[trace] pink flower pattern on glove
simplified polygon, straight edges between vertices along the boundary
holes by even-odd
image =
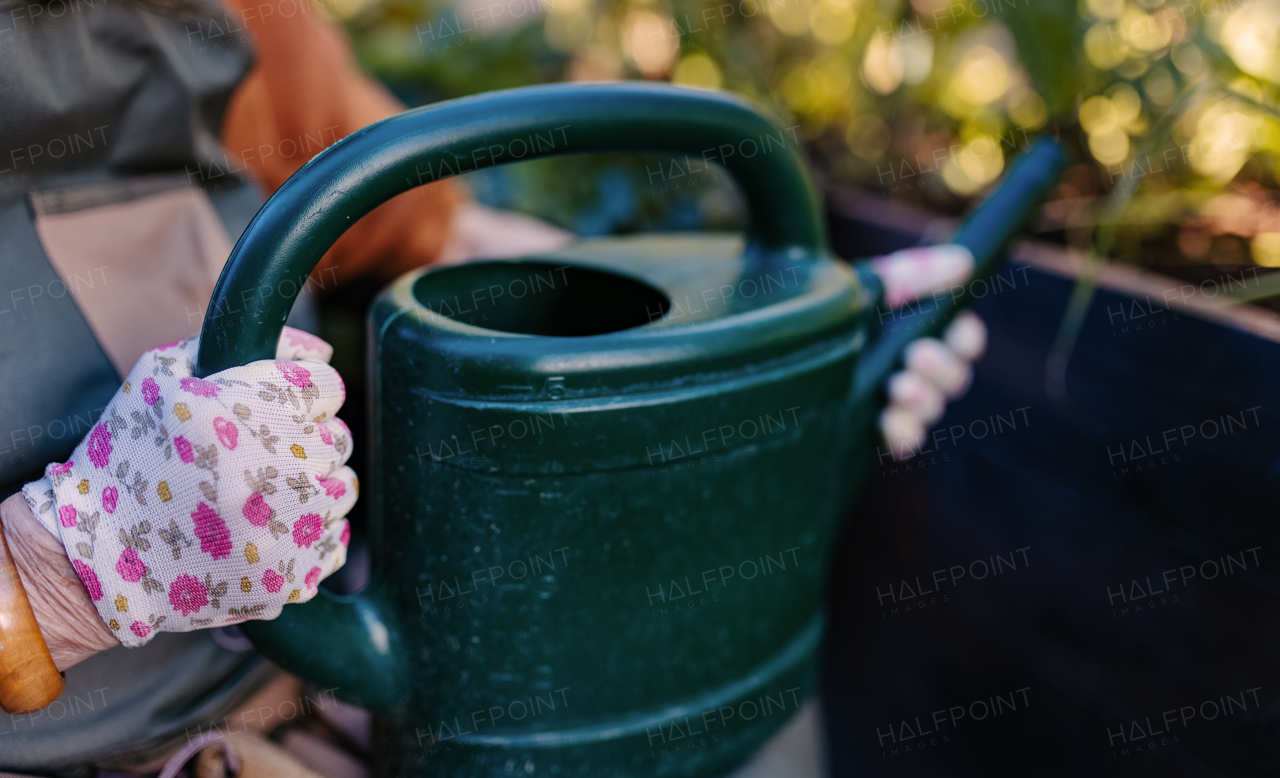
[[[72,562],[73,567],[84,585],[91,599],[95,602],[101,600],[103,596],[103,592],[101,584],[95,572],[87,565],[79,559],[73,559]]]
[[[216,397],[219,391],[219,387],[215,384],[209,382],[198,378],[189,377],[181,379],[180,385],[183,390],[200,397]]]
[[[196,510],[191,514],[195,527],[194,534],[200,541],[200,550],[215,559],[221,559],[229,556],[231,548],[231,541],[229,528],[216,511],[203,502],[199,502]]]
[[[213,424],[215,430],[219,441],[227,450],[235,450],[238,440],[238,428],[232,423],[220,417],[214,419]]]
[[[158,383],[152,378],[146,378],[142,384],[142,390],[144,401],[147,405],[154,406],[159,399],[160,391]]]
[[[294,524],[293,533],[293,539],[299,548],[308,548],[321,537],[324,531],[322,517],[314,513],[308,513],[303,516]]]
[[[246,520],[256,527],[265,527],[274,516],[274,512],[266,502],[262,494],[255,492],[249,498],[242,509],[242,513]]]
[[[355,502],[354,474],[345,464],[351,453],[350,430],[335,416],[346,394],[339,375],[323,361],[333,352],[322,340],[285,328],[275,360],[260,361],[201,378],[192,375],[198,339],[192,338],[149,351],[142,357],[68,462],[49,464],[42,479],[25,485],[23,494],[40,523],[61,540],[75,570],[103,620],[125,646],[139,646],[163,631],[183,631],[275,617],[287,602],[304,602],[316,595],[320,581],[344,563],[351,532],[345,517]]]
[[[284,577],[273,569],[267,569],[263,575],[261,583],[270,593],[278,593],[281,589],[285,581]]]
[[[113,449],[111,442],[111,436],[105,423],[100,423],[93,429],[88,440],[86,448],[88,456],[96,468],[105,468],[109,463],[109,459]]]
[[[133,583],[139,582],[146,572],[146,567],[133,548],[126,548],[121,554],[116,566],[117,571],[123,580]]]
[[[182,574],[171,585],[169,599],[172,606],[184,616],[196,613],[209,604],[209,592],[205,585],[192,575]]]
[[[296,363],[284,361],[277,361],[276,366],[281,372],[285,380],[296,387],[305,388],[312,385],[311,376],[309,371]]]

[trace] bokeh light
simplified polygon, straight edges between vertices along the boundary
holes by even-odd
[[[1222,28],[1221,35],[1223,47],[1239,68],[1246,73],[1274,82],[1280,82],[1280,10],[1275,3],[1255,2],[1236,9],[1229,14]]]
[[[947,186],[954,192],[964,195],[974,194],[995,180],[1003,170],[1004,159],[999,140],[989,135],[979,135],[964,142],[962,151],[952,153],[942,165],[942,176]]]
[[[901,50],[895,38],[890,35],[877,35],[867,46],[863,64],[863,74],[867,85],[880,94],[889,94],[895,91],[903,81],[905,68]]]
[[[624,47],[627,54],[642,75],[648,78],[657,78],[667,74],[679,52],[679,33],[675,30],[673,20],[649,10],[637,10],[629,13],[624,23]]]
[[[1255,263],[1264,267],[1280,267],[1280,233],[1274,232],[1263,232],[1256,235],[1252,240],[1250,244],[1251,255]]]
[[[721,87],[723,81],[721,71],[714,61],[704,53],[695,53],[683,57],[675,69],[672,76],[672,82],[681,85],[713,89],[717,89]]]
[[[837,45],[844,43],[852,36],[856,19],[853,0],[818,0],[810,12],[809,22],[813,37],[824,44]]]

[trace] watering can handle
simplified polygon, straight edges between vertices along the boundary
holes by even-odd
[[[764,254],[796,259],[826,254],[826,240],[818,200],[798,150],[795,129],[779,129],[744,100],[725,94],[642,82],[584,85],[549,85],[493,92],[407,111],[353,133],[312,159],[280,187],[255,216],[236,245],[218,281],[202,326],[196,370],[197,377],[275,355],[276,342],[301,284],[330,247],[357,220],[392,197],[419,186],[468,171],[537,157],[597,152],[662,152],[686,155],[680,169],[713,161],[725,165],[740,186],[750,207],[754,242]]]
[[[1006,256],[1005,247],[1039,205],[1043,196],[1056,182],[1065,161],[1063,150],[1053,139],[1042,137],[1016,159],[998,189],[970,214],[949,242],[964,246],[975,257],[974,281],[988,277],[1002,264]],[[862,397],[880,391],[891,373],[901,362],[908,346],[917,338],[940,335],[954,319],[954,314],[971,301],[972,280],[956,295],[948,291],[940,297],[923,298],[922,315],[904,318],[893,312],[890,319],[895,325],[890,328],[882,327],[881,335],[867,349],[860,358],[857,377],[857,394]],[[879,285],[868,263],[859,263],[858,271],[865,283]]]

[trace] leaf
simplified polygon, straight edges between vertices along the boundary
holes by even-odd
[[[163,541],[172,547],[172,552],[174,560],[180,560],[181,556],[181,546],[185,546],[189,547],[193,544],[179,528],[175,521],[171,519],[170,524],[168,529],[162,528],[157,532]]]
[[[245,606],[241,608],[230,608],[227,613],[229,617],[249,618],[263,615],[267,606],[264,602],[253,606]]]
[[[199,486],[204,496],[209,502],[217,502],[217,493],[215,488],[206,481],[201,481]]]
[[[1050,113],[1055,116],[1063,116],[1074,108],[1074,96],[1080,87],[1079,74],[1087,69],[1081,57],[1075,56],[1077,45],[1083,34],[1082,24],[1076,0],[1042,0],[1038,2],[1020,5],[1015,13],[1006,14],[1000,18],[1014,37],[1020,62],[1026,69],[1036,89],[1043,97]]]
[[[242,420],[247,421],[251,416],[251,409],[240,403],[236,403],[232,409],[233,413]]]
[[[211,444],[207,446],[202,446],[198,444],[193,444],[193,447],[197,453],[195,460],[196,466],[202,469],[206,469],[212,471],[216,469],[218,461],[218,450],[216,444]]]
[[[278,473],[273,467],[268,467],[264,469],[260,467],[256,476],[248,470],[244,471],[245,480],[252,491],[266,496],[276,493],[276,487],[269,481],[277,477]]]
[[[91,560],[93,557],[93,550],[89,545],[83,542],[78,542],[75,547],[78,553],[85,558]]]
[[[145,493],[148,485],[147,481],[143,479],[140,472],[135,472],[134,484],[130,487],[140,505],[146,506],[147,502]]]

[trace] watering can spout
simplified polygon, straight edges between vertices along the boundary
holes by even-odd
[[[950,242],[964,247],[974,256],[975,264],[972,279],[963,286],[931,298],[932,304],[923,307],[929,315],[910,317],[888,316],[897,323],[891,330],[883,331],[862,356],[858,366],[857,391],[858,397],[868,397],[881,390],[891,373],[898,368],[909,345],[920,337],[938,336],[953,319],[956,312],[970,301],[974,281],[984,279],[993,273],[1005,259],[1007,244],[1016,236],[1032,213],[1037,209],[1043,196],[1056,181],[1065,163],[1064,151],[1052,138],[1041,137],[1016,159],[999,187],[966,218]],[[863,284],[873,288],[882,286],[867,262],[857,265]]]
[[[297,653],[290,655],[290,669],[301,676],[334,689],[337,695],[369,709],[384,710],[403,702],[404,680],[408,676],[401,664],[407,654],[400,634],[374,587],[353,595],[339,596],[322,589],[307,605],[305,612],[301,607],[285,608],[276,620],[245,623],[245,631],[257,640],[282,647],[293,646]]]

